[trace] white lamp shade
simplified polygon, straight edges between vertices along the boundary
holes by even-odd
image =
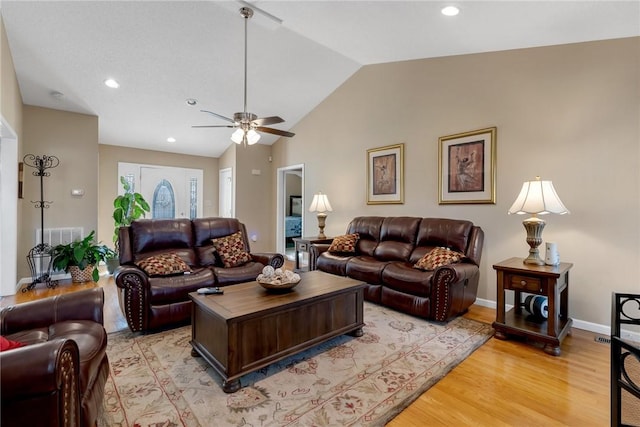
[[[241,144],[243,140],[244,134],[244,130],[241,128],[239,128],[235,131],[234,131],[231,137],[231,140],[237,144]]]
[[[326,194],[318,193],[314,195],[314,196],[311,204],[309,208],[309,212],[323,212],[327,211],[331,212],[332,208],[330,203]]]
[[[248,145],[252,145],[258,142],[260,138],[260,136],[254,129],[250,129],[247,133],[247,141]]]
[[[550,213],[559,214],[566,214],[570,212],[563,204],[556,192],[551,181],[543,181],[538,178],[534,181],[529,181],[524,183],[520,192],[517,198],[509,210],[508,214],[546,214]]]

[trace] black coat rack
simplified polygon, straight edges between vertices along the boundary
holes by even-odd
[[[31,154],[26,154],[23,159],[24,165],[37,169],[31,174],[40,178],[40,200],[36,201],[31,201],[41,212],[41,230],[40,243],[31,249],[27,255],[27,259],[31,273],[32,281],[27,287],[23,288],[23,292],[31,290],[39,283],[44,283],[51,288],[57,286],[57,281],[52,281],[51,276],[52,259],[51,254],[52,247],[44,241],[44,209],[47,209],[54,202],[44,200],[44,193],[43,178],[51,175],[48,170],[59,166],[59,160],[57,157],[44,155],[38,156]]]

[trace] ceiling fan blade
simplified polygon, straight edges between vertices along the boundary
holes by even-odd
[[[214,128],[219,127],[230,128],[234,128],[237,126],[231,125],[192,125],[192,128]]]
[[[256,130],[263,132],[281,136],[290,137],[296,136],[294,135],[296,134],[290,132],[272,128],[264,127],[257,127]]]
[[[234,123],[236,122],[232,119],[221,115],[207,110],[201,110],[199,111],[207,113],[224,120],[227,121]]]
[[[273,117],[269,117],[259,118],[254,120],[251,122],[257,126],[259,126],[270,125],[284,122],[284,119],[281,118],[277,116],[271,116]]]

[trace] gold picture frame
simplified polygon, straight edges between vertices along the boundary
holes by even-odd
[[[483,129],[446,136],[439,138],[439,161],[438,170],[439,204],[496,204],[496,149],[497,127],[490,127]]]
[[[404,204],[404,144],[402,143],[367,150],[367,204]]]

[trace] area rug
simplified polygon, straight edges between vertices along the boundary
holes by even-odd
[[[241,378],[242,387],[237,393],[227,394],[222,391],[222,379],[201,357],[191,357],[190,326],[155,334],[143,335],[126,331],[110,334],[107,352],[111,366],[103,409],[98,422],[99,427],[196,426],[244,426],[265,427],[286,426],[297,427],[320,426],[382,426],[396,415],[491,337],[493,330],[489,325],[460,317],[443,324],[425,321],[387,308],[365,302],[363,337],[340,336],[309,350],[276,363]]]

